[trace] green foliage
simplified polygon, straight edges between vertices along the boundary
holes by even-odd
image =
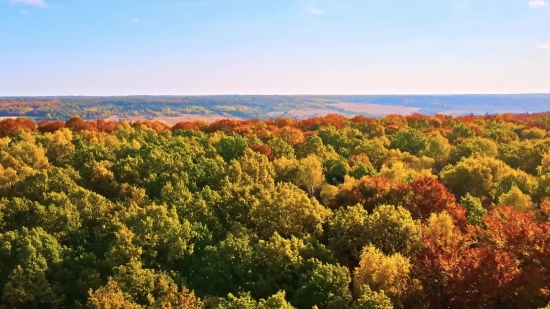
[[[476,135],[474,130],[466,124],[461,122],[457,122],[454,126],[452,131],[448,138],[451,143],[455,144],[461,140],[475,137]]]
[[[475,225],[482,225],[483,216],[487,214],[487,210],[483,208],[480,198],[476,198],[467,193],[461,200],[461,205],[465,207],[467,211],[467,219],[470,224]]]
[[[346,267],[320,263],[317,259],[309,261],[311,269],[300,277],[299,284],[300,288],[297,290],[292,303],[299,308],[309,308],[316,306],[323,308],[335,309],[345,307],[347,303],[351,300],[351,294],[349,290],[351,279],[349,271]]]
[[[342,308],[496,308],[510,304],[519,308],[543,307],[548,301],[550,247],[549,243],[550,145],[546,117],[527,114],[455,117],[411,115],[374,119],[361,116],[349,119],[336,115],[303,120],[287,118],[271,120],[222,120],[214,122],[183,122],[173,127],[152,121],[112,123],[103,121],[91,122],[76,118],[69,121],[35,124],[25,119],[0,121],[0,308],[244,308],[279,309]],[[216,104],[204,109],[188,106],[189,111],[254,114],[262,107],[243,104]],[[164,102],[163,113],[177,115],[181,107]],[[336,101],[306,101],[316,107]]]
[[[214,145],[219,155],[227,162],[232,160],[238,158],[243,155],[245,150],[248,146],[247,140],[242,137],[237,135],[229,136],[224,137]]]
[[[393,305],[390,299],[385,295],[383,291],[378,292],[372,291],[368,285],[366,285],[361,288],[360,296],[357,301],[351,309],[393,309]]]
[[[450,162],[454,164],[459,161],[463,158],[476,157],[480,157],[484,156],[489,157],[495,157],[498,155],[498,151],[497,144],[490,139],[475,137],[476,138],[466,139],[454,147],[450,154]]]
[[[391,140],[390,148],[394,149],[398,149],[404,152],[408,152],[411,154],[415,155],[426,148],[428,142],[425,134],[418,130],[414,129],[411,129],[398,132]]]
[[[401,206],[396,207],[389,205],[380,205],[374,209],[374,212],[369,217],[367,227],[368,239],[370,243],[381,250],[386,254],[390,254],[399,253],[406,256],[412,255],[417,250],[420,245],[421,230],[419,222],[412,219],[410,212]]]
[[[349,173],[347,174],[356,179],[360,179],[366,176],[374,176],[377,174],[376,170],[372,165],[368,165],[360,163],[351,168],[348,172]]]

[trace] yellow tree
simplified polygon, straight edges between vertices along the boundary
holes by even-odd
[[[314,196],[318,189],[323,185],[325,177],[324,177],[322,164],[315,155],[311,155],[299,161],[299,169],[295,180],[297,185],[306,188],[307,191],[310,197]]]
[[[364,286],[368,286],[375,291],[383,291],[392,301],[393,305],[399,305],[403,303],[411,287],[411,278],[410,274],[412,265],[408,259],[397,253],[389,256],[384,255],[382,251],[371,245],[364,249],[358,266],[354,272],[354,292],[356,296],[360,296],[364,290]]]

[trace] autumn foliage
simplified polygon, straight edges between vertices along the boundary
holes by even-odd
[[[327,115],[306,119],[283,118],[262,120],[185,121],[170,125],[156,120],[112,121],[73,117],[65,121],[56,120],[4,119],[0,121],[0,308],[252,308],[271,309],[448,308],[545,308],[550,299],[550,114],[495,115],[454,117],[417,115],[377,117]]]

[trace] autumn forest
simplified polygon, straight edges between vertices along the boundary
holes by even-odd
[[[158,121],[116,122],[76,118],[60,121],[15,118],[0,120],[0,308],[152,308],[285,309],[522,308],[550,308],[550,113],[450,117],[421,115],[350,118],[334,114],[300,120],[292,119],[189,121],[170,126]]]

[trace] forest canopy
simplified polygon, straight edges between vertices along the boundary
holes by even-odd
[[[0,120],[0,308],[259,308],[263,309],[456,308],[545,308],[550,302],[550,120],[549,114],[466,116],[462,117],[413,115],[372,118],[358,116],[351,118],[334,114],[300,120],[290,118],[180,122],[171,126],[158,121],[113,122],[72,117],[66,121],[18,119]]]

